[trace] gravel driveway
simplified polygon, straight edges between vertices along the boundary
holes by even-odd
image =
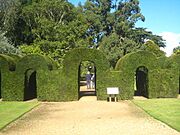
[[[88,97],[83,99],[83,97],[80,101],[68,102],[59,102],[55,103],[49,102],[44,102],[36,108],[31,111],[24,116],[20,119],[6,127],[0,134],[5,135],[111,135],[171,135],[180,135],[180,133],[171,128],[164,124],[154,119],[146,114],[140,109],[135,106],[131,101],[122,101],[114,103],[114,102],[99,101],[95,101],[95,97]]]

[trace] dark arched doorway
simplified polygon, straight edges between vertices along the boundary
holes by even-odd
[[[78,75],[78,97],[79,99],[84,96],[96,96],[96,68],[94,63],[90,61],[82,61],[79,66]]]
[[[30,69],[26,71],[25,74],[25,79],[24,86],[25,84],[24,93],[24,100],[27,101],[25,100],[30,100],[36,98],[37,98],[37,90],[36,75],[36,71],[35,71],[31,69]]]
[[[148,69],[146,67],[142,66],[140,67],[138,67],[136,71],[135,78],[135,94],[133,95],[138,96],[143,96],[148,98]]]

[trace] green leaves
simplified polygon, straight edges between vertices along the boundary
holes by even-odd
[[[16,54],[20,54],[20,51],[11,44],[7,41],[9,40],[3,35],[5,34],[0,31],[0,53],[4,53],[9,54],[11,53]]]
[[[178,46],[173,49],[173,54],[180,54],[180,46]]]

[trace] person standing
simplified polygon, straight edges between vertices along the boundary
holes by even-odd
[[[91,81],[91,86],[94,90],[95,86],[95,74],[92,74]]]
[[[86,77],[87,89],[90,89],[91,87],[91,75],[89,71],[88,71],[86,75]]]

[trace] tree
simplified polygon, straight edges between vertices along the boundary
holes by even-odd
[[[20,51],[11,44],[9,43],[7,38],[5,37],[3,32],[1,30],[0,32],[0,53],[5,54],[12,54],[10,53],[15,54],[20,54]]]
[[[76,8],[71,4],[64,0],[51,0],[53,1],[45,0],[41,0],[43,1],[33,2],[23,7],[21,17],[25,23],[26,27],[26,29],[24,29],[23,33],[27,40],[25,40],[25,44],[21,47],[20,47],[24,53],[39,53],[47,55],[56,60],[61,64],[64,56],[68,51],[74,48],[79,47],[86,47],[89,43],[89,39],[85,34],[87,30],[87,26],[85,22],[83,14],[79,11],[81,9]],[[33,48],[38,51],[33,51],[32,52]]]
[[[88,28],[87,34],[92,36],[93,37],[96,44],[94,45],[98,46],[98,43],[102,41],[103,36],[109,36],[111,33],[116,32],[119,36],[124,37],[125,37],[129,34],[130,30],[130,29],[134,28],[135,24],[138,20],[140,20],[144,21],[144,17],[140,12],[139,3],[137,0],[133,0],[121,1],[117,3],[113,3],[113,1],[111,0],[87,0],[84,6],[83,5],[83,9],[86,19],[87,23],[89,27]]]
[[[113,67],[111,68],[115,68],[117,61],[122,57],[128,53],[136,51],[139,47],[140,45],[133,41],[133,40],[126,38],[122,38],[122,37],[120,38],[116,33],[112,33],[112,34],[108,36],[104,36],[101,43],[100,44],[100,45],[98,49],[102,51],[106,56],[109,61],[111,66]]]
[[[173,54],[180,54],[180,46],[178,46],[173,49]]]
[[[155,43],[155,42],[151,40],[147,40],[149,41],[145,42],[141,48],[141,49],[146,51],[151,52],[156,56],[158,57],[165,56],[165,51],[164,53],[161,49],[160,51],[160,47],[156,44]]]

